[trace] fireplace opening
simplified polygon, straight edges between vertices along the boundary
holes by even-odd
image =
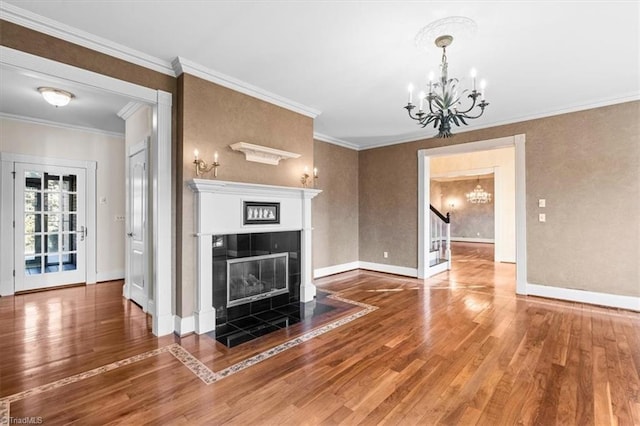
[[[288,292],[288,275],[289,253],[277,253],[265,255],[227,260],[227,308],[283,294]]]

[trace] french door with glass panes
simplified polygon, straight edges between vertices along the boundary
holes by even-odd
[[[85,202],[86,170],[81,168],[65,167],[20,163],[15,163],[15,291],[23,291],[77,283],[84,283],[86,279],[86,264],[85,239],[88,231],[85,226],[86,207]]]

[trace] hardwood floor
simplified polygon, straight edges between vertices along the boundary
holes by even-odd
[[[19,420],[31,417],[46,424],[412,424],[573,424],[577,425],[640,424],[640,313],[514,295],[515,265],[492,263],[491,245],[455,243],[453,270],[425,281],[366,271],[355,271],[317,280],[318,288],[338,293],[331,303],[346,305],[339,297],[359,303],[313,324],[300,324],[230,349],[205,335],[153,337],[148,319],[137,306],[121,298],[122,281],[0,298],[0,412]]]

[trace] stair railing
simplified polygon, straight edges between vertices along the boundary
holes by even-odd
[[[450,228],[451,217],[449,212],[444,215],[430,204],[430,227],[431,231],[430,242],[430,256],[428,276],[431,276],[442,271],[451,269],[451,251]]]

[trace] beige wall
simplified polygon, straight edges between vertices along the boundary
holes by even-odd
[[[198,148],[201,158],[208,162],[213,159],[214,151],[218,151],[220,164],[218,179],[222,180],[288,186],[301,186],[300,177],[306,165],[311,170],[314,164],[313,129],[313,120],[305,116],[184,73],[179,79],[179,93],[178,108],[181,125],[178,136],[179,144],[178,173],[179,177],[178,196],[181,207],[178,239],[181,249],[179,256],[178,295],[178,316],[187,317],[193,312],[195,291],[196,251],[194,232],[194,195],[184,184],[195,177],[193,150]],[[297,159],[282,160],[278,166],[246,161],[243,153],[230,150],[229,145],[241,141],[297,153],[302,156]],[[203,178],[213,178],[210,173]]]
[[[640,125],[640,102],[636,101],[502,126],[460,133],[449,139],[432,139],[361,151],[359,160],[360,204],[360,260],[409,267],[417,267],[417,149],[457,144],[522,134],[526,134],[526,157],[528,282],[537,284],[632,296],[640,296]],[[539,223],[537,201],[540,197],[547,199],[547,223]],[[390,259],[383,259],[382,250],[390,250]]]
[[[495,223],[494,208],[495,193],[494,188],[494,180],[492,176],[488,178],[474,179],[454,180],[441,182],[442,205],[444,206],[443,213],[450,212],[450,230],[452,238],[479,239],[494,239],[494,227]],[[492,195],[491,201],[486,203],[471,203],[466,201],[466,195],[474,190],[477,184],[481,185],[483,189]],[[449,206],[453,203],[454,207]]]
[[[116,216],[125,215],[125,204],[124,187],[125,183],[124,162],[125,145],[124,138],[98,133],[2,118],[0,118],[0,151],[4,152],[45,157],[97,162],[96,179],[96,224],[96,251],[97,259],[96,270],[98,280],[115,277],[122,277],[124,273],[124,247],[125,235],[124,222],[115,220]],[[103,198],[107,201],[103,204],[99,201]]]
[[[432,176],[461,173],[467,171],[490,168],[495,170],[496,176],[496,183],[499,187],[498,195],[500,199],[496,207],[500,210],[496,212],[496,245],[495,260],[503,262],[516,262],[515,193],[515,147],[506,148],[431,158],[430,167]]]
[[[314,154],[315,164],[319,171],[319,178],[317,182],[317,188],[324,191],[313,200],[313,265],[315,269],[359,261],[358,237],[358,151],[349,149],[316,140],[314,140]]]

